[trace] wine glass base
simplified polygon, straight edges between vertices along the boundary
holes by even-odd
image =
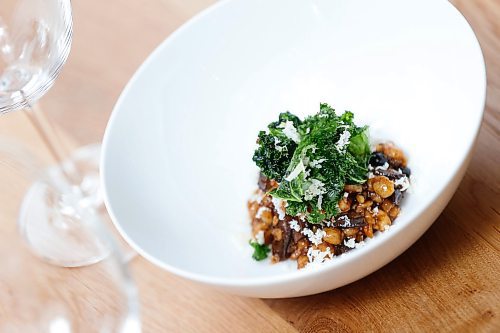
[[[77,180],[79,184],[71,186],[65,182],[61,172],[61,166],[55,166],[46,170],[43,178],[33,184],[28,191],[23,200],[20,211],[18,223],[20,231],[32,251],[37,255],[52,264],[65,267],[77,267],[89,265],[99,262],[108,256],[110,252],[109,248],[97,235],[88,220],[88,211],[94,214],[99,222],[108,220],[100,193],[98,168],[100,145],[92,145],[78,149],[68,162],[77,168],[82,179]],[[86,210],[84,215],[82,210]]]

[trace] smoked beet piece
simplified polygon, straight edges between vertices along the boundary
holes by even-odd
[[[374,167],[379,166],[383,166],[387,161],[388,163],[388,159],[383,153],[379,152],[373,152],[371,156],[369,161],[370,162],[368,163]]]

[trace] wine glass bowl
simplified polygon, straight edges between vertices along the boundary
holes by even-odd
[[[70,52],[72,37],[72,25],[71,6],[69,0],[19,0],[5,2],[0,9],[0,113],[4,113],[24,107],[27,103],[33,104],[41,98],[53,84],[66,60]]]

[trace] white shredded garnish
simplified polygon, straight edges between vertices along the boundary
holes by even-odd
[[[363,241],[362,241],[358,243],[355,243],[355,248],[359,248],[364,246],[366,243]]]
[[[303,234],[308,237],[309,241],[315,245],[318,245],[322,243],[323,242],[323,238],[326,234],[326,232],[321,229],[318,228],[315,234],[311,229],[305,228],[302,230],[302,234]]]
[[[344,198],[348,198],[349,194],[348,192],[344,192],[344,195],[343,193]]]
[[[285,123],[281,123],[278,127],[283,128],[283,133],[290,139],[297,143],[301,142],[300,141],[300,137],[299,134],[292,121],[285,121]]]
[[[311,178],[309,187],[307,189],[304,194],[304,199],[307,200],[311,200],[313,197],[326,193],[325,184],[322,182],[316,179],[312,179]]]
[[[332,255],[331,251],[329,247],[327,247],[325,251],[321,251],[318,249],[313,249],[311,246],[308,250],[307,255],[309,263],[305,266],[307,267],[316,266],[316,265],[324,263],[327,259],[331,259]]]
[[[318,169],[322,167],[321,163],[327,160],[323,158],[322,159],[314,160],[309,163],[309,166],[313,168],[318,168]]]
[[[293,220],[290,221],[289,224],[291,228],[292,229],[296,231],[297,232],[299,232],[301,228],[298,222],[299,221],[297,221],[293,219]]]
[[[288,176],[285,179],[285,180],[290,182],[291,181],[297,177],[298,177],[301,172],[306,172],[304,164],[302,160],[301,160]]]
[[[255,235],[256,240],[259,245],[263,245],[265,243],[264,232],[265,231],[259,230],[261,231],[257,232],[256,237]]]
[[[322,208],[322,202],[323,196],[321,193],[318,197],[317,206],[318,210],[321,210]]]
[[[272,200],[272,202],[278,214],[279,219],[282,220],[284,219],[286,214],[284,208],[284,201],[281,199],[273,197]]]
[[[275,140],[274,145],[276,150],[281,151],[282,151],[284,147],[283,147],[279,145],[281,142],[278,137],[275,137]]]
[[[345,129],[343,133],[341,134],[339,139],[335,146],[338,151],[341,152],[345,151],[346,146],[350,143],[349,142],[351,134],[348,130],[349,129]]]
[[[405,191],[410,187],[410,183],[407,176],[406,175],[400,178],[395,180],[394,183],[395,186],[401,186],[400,192],[401,191]]]
[[[388,169],[389,167],[389,166],[388,162],[385,162],[384,165],[375,167],[375,170],[384,170],[384,171]]]
[[[332,223],[331,222],[330,220],[325,220],[327,221],[324,221],[325,226],[330,227]]]
[[[349,238],[348,240],[344,240],[344,245],[350,248],[355,248],[356,244],[355,239],[353,238]]]
[[[309,178],[310,173],[310,170],[308,169],[306,169],[304,174],[304,178],[305,180],[308,176]]]
[[[338,218],[338,221],[342,221],[342,223],[338,226],[343,227],[350,227],[351,225],[349,217],[347,215],[343,215]]]
[[[263,206],[260,206],[258,210],[255,216],[255,217],[260,219],[262,217],[262,213],[266,211],[270,211],[271,210],[267,207]]]

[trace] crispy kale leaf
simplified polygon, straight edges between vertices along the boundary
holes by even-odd
[[[346,112],[339,117],[331,107],[326,104],[321,104],[319,113],[309,117],[298,127],[302,139],[296,149],[278,189],[270,193],[274,196],[288,200],[290,207],[286,209],[290,213],[306,213],[308,222],[318,223],[325,219],[329,219],[339,213],[338,202],[343,192],[343,188],[346,183],[361,183],[366,180],[368,159],[370,154],[367,131],[367,127],[357,127],[353,121],[353,116],[352,112]],[[290,201],[297,202],[290,206]]]
[[[256,156],[261,157],[258,165],[266,176],[276,179],[280,184],[278,188],[270,192],[272,196],[287,200],[288,205],[286,209],[288,215],[306,214],[309,222],[318,223],[325,219],[329,219],[339,213],[338,205],[345,183],[362,183],[366,180],[368,160],[370,155],[367,127],[358,127],[353,123],[354,114],[347,111],[340,116],[336,115],[335,110],[326,104],[321,104],[319,114],[308,117],[302,122],[296,117],[288,113],[280,115],[279,121],[269,125],[269,136],[285,141],[290,145],[287,149],[286,155],[281,154],[279,160],[267,160],[278,152],[269,152],[265,155],[260,152],[263,148],[261,144],[254,157],[255,162]],[[283,126],[284,121],[292,122],[297,132],[297,136],[290,135],[290,126]],[[260,165],[273,165],[265,169]],[[300,140],[291,140],[290,136],[294,137]]]
[[[265,176],[280,182],[289,164],[297,145],[295,141],[284,133],[288,133],[292,127],[296,129],[301,123],[300,119],[291,113],[280,113],[279,120],[268,125],[268,131],[259,131],[257,142],[259,146],[254,153],[253,160]],[[286,128],[288,132],[284,132]]]
[[[254,241],[249,241],[249,244],[254,248],[254,252],[253,253],[252,258],[258,261],[260,261],[266,259],[268,254],[270,251],[269,247],[266,245],[261,245],[258,243]]]

